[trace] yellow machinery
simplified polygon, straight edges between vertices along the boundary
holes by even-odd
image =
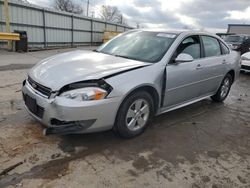
[[[17,33],[6,33],[0,32],[0,40],[15,41],[19,41],[20,39],[20,35]]]
[[[6,24],[6,32],[0,32],[0,40],[4,40],[8,41],[8,49],[11,49],[12,48],[12,44],[11,41],[16,41],[20,40],[20,35],[16,33],[11,33],[10,30],[10,20],[9,15],[8,0],[4,0],[4,13]]]
[[[103,42],[104,43],[105,43],[116,36],[120,34],[122,32],[108,31],[104,31]]]
[[[8,4],[8,0],[4,0],[4,13],[6,24],[6,32],[9,33],[10,33],[10,22],[9,13]],[[8,41],[8,47],[10,50],[12,46],[11,45],[11,41]]]

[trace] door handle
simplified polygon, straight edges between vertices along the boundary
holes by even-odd
[[[196,70],[202,69],[203,67],[202,68],[201,64],[199,64],[196,66]]]

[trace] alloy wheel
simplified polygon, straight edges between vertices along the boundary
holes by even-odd
[[[225,80],[224,78],[223,84],[221,88],[221,94],[220,92],[221,98],[225,98],[227,95],[230,89],[230,80],[231,79],[227,78]]]
[[[149,112],[150,114],[149,106],[148,102],[146,100],[142,99],[137,99],[139,100],[134,101],[130,106],[127,113],[126,118],[126,124],[129,130],[134,131],[135,131],[144,127],[146,124],[149,118]]]

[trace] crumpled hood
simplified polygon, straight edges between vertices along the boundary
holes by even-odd
[[[37,82],[45,86],[50,88],[55,91],[68,84],[81,81],[97,79],[100,79],[106,76],[134,68],[148,65],[151,63],[146,63],[138,61],[126,59],[105,54],[89,51],[79,50],[69,52],[53,56],[42,61],[33,67],[28,73],[31,78]]]

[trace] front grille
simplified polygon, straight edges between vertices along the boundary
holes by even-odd
[[[250,66],[241,65],[241,68],[246,70],[250,70]]]
[[[37,91],[44,95],[45,96],[49,98],[52,90],[51,89],[40,84],[36,82],[32,79],[29,77],[28,76],[28,81],[32,88]]]
[[[32,98],[28,95],[23,94],[23,98],[26,106],[29,110],[31,112],[38,117],[42,119],[43,117],[44,112],[44,108],[38,105],[37,106],[36,100]]]

